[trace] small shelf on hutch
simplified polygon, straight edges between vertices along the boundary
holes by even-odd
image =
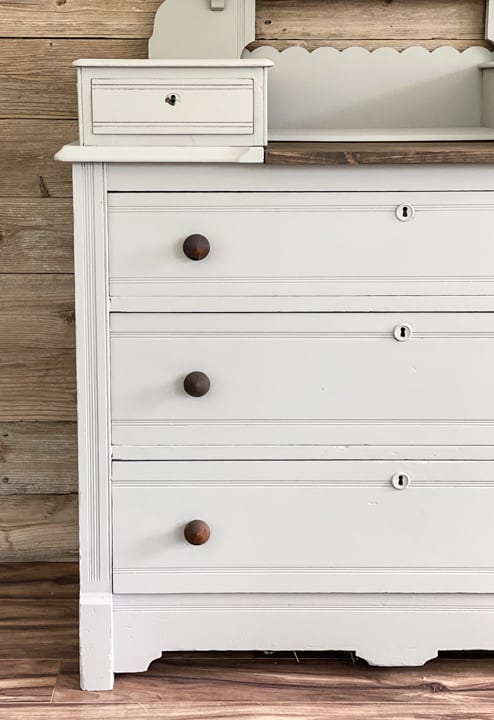
[[[268,96],[269,141],[330,142],[398,142],[483,141],[494,140],[494,53],[484,47],[473,47],[461,52],[449,46],[431,52],[422,47],[413,47],[401,52],[391,48],[381,48],[372,52],[360,47],[352,47],[342,51],[327,47],[310,52],[300,47],[289,48],[281,52],[269,47],[261,47],[243,54],[244,59],[266,58],[272,60],[274,65],[270,72]]]

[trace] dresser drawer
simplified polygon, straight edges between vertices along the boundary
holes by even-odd
[[[171,80],[162,83],[141,81],[122,81],[92,79],[93,133],[98,134],[138,134],[142,133],[186,135],[195,134],[252,134],[254,129],[253,79],[239,79],[235,82],[222,80],[209,84],[191,81]]]
[[[100,145],[155,145],[200,146],[228,145],[235,146],[263,146],[266,142],[265,103],[266,91],[266,63],[262,61],[229,66],[229,61],[203,66],[178,61],[160,66],[135,61],[127,67],[84,66],[80,68],[81,132],[83,144]]]
[[[114,445],[330,445],[336,443],[392,445],[490,445],[494,420],[494,313],[394,314],[373,313],[311,314],[170,314],[113,314],[111,318],[111,397]]]
[[[491,517],[494,500],[494,468],[490,462],[273,462],[114,462],[112,472],[114,589],[116,593],[329,592],[494,592],[494,524]],[[190,521],[202,522],[191,529]],[[189,542],[206,541],[198,546]]]
[[[454,193],[333,193],[315,192],[305,193],[109,193],[109,256],[110,292],[113,297],[176,297],[198,299],[256,297],[272,302],[286,297],[284,310],[292,298],[350,296],[494,295],[494,246],[485,228],[494,223],[494,194],[490,192]],[[408,214],[409,221],[403,221],[403,212]]]

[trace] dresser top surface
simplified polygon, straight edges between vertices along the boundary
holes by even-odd
[[[73,66],[84,67],[101,67],[114,68],[118,67],[127,68],[151,68],[155,67],[162,68],[172,68],[229,67],[239,68],[244,67],[270,67],[274,65],[272,60],[262,58],[248,59],[235,59],[228,58],[224,59],[78,59],[73,62]]]
[[[266,164],[285,165],[343,165],[416,164],[485,164],[494,163],[494,141],[438,142],[356,142],[352,143],[334,142],[287,142],[270,142],[266,148],[265,157]]]

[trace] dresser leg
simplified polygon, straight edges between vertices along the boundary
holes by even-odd
[[[114,676],[112,614],[112,595],[105,593],[88,593],[81,596],[80,609],[80,685],[82,690],[91,691],[97,691],[112,690],[114,682]]]

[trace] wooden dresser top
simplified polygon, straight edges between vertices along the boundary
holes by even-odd
[[[370,142],[348,143],[326,142],[270,142],[266,148],[265,159],[266,164],[287,165],[352,165],[405,164],[483,164],[494,163],[494,141],[464,141],[462,142]]]

